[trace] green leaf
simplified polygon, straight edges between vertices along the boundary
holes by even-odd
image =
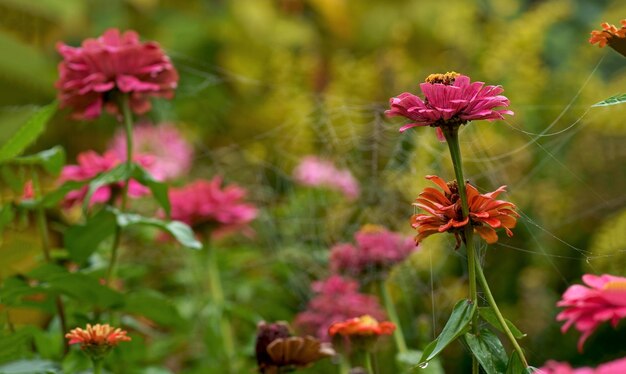
[[[8,160],[20,154],[27,147],[34,142],[37,138],[44,130],[46,124],[56,111],[58,103],[54,102],[41,108],[32,115],[22,126],[16,133],[0,146],[0,162]]]
[[[15,193],[20,195],[23,191],[24,183],[25,182],[23,177],[18,176],[15,172],[11,167],[7,166],[0,165],[0,179]]]
[[[472,317],[476,310],[476,304],[467,299],[462,299],[454,307],[450,317],[437,339],[429,344],[424,351],[419,365],[424,365],[434,358],[447,346],[465,332],[472,319]]]
[[[475,335],[471,333],[466,333],[464,337],[471,351],[487,374],[504,374],[507,369],[507,357],[505,349],[497,336],[487,329],[481,329],[478,335]]]
[[[396,361],[401,373],[407,374],[411,373],[420,374],[443,374],[445,373],[438,359],[431,360],[426,367],[419,367],[420,360],[423,352],[416,350],[409,350],[405,352],[401,352],[396,355]]]
[[[32,340],[33,330],[36,329],[32,326],[27,326],[20,329],[15,332],[8,335],[0,335],[0,362],[10,361],[22,357],[25,353],[29,351],[29,346]],[[2,370],[5,366],[0,366],[0,373],[5,373]]]
[[[74,273],[70,273],[64,268],[54,265],[46,264],[30,272],[29,275],[33,278],[41,281],[40,287],[43,292],[54,294],[64,294],[82,303],[80,304],[92,305],[106,308],[119,306],[123,304],[123,298],[121,294],[108,287],[104,286],[95,278],[86,274],[78,272]]]
[[[81,263],[89,258],[90,255],[98,249],[98,245],[113,234],[116,228],[116,222],[115,215],[110,211],[103,209],[91,217],[89,217],[84,225],[75,225],[70,227],[65,231],[64,238],[64,244],[71,258],[75,261]]]
[[[5,206],[0,206],[0,234],[2,233],[5,226],[6,226],[13,221],[15,215],[14,214],[13,207],[10,205],[3,205]]]
[[[55,190],[50,192],[36,202],[36,204],[41,204],[42,207],[48,208],[53,207],[67,195],[71,191],[79,189],[85,186],[90,181],[87,180],[83,181],[69,181],[60,186]]]
[[[134,169],[132,173],[132,178],[133,178],[143,185],[149,188],[152,194],[155,199],[164,210],[168,218],[170,213],[171,208],[169,199],[168,194],[168,188],[167,184],[158,181],[153,178],[151,174],[139,165],[134,164]]]
[[[111,184],[124,181],[129,178],[132,172],[132,166],[130,171],[126,164],[122,163],[116,167],[100,174],[91,180],[88,185],[88,190],[83,202],[83,210],[87,211],[93,194],[101,187]]]
[[[596,107],[607,106],[625,103],[626,101],[626,94],[619,94],[608,98],[593,105],[592,106],[592,107]]]
[[[160,325],[167,326],[180,326],[184,321],[175,307],[172,302],[163,295],[155,291],[149,290],[142,290],[125,295],[125,304],[121,309],[128,313],[141,315],[155,322]]]
[[[479,307],[478,310],[481,317],[492,326],[499,330],[499,331],[504,332],[504,330],[494,310],[490,307]],[[519,340],[523,338],[528,335],[523,333],[513,324],[513,323],[506,319],[505,318],[505,322],[515,338]]]
[[[145,217],[140,215],[120,212],[112,209],[117,217],[117,224],[122,227],[125,227],[137,224],[156,227],[167,232],[171,235],[181,244],[191,249],[201,250],[203,246],[195,237],[193,230],[185,223],[178,221],[166,221],[155,218]]]
[[[17,165],[38,166],[42,166],[49,174],[58,175],[62,169],[62,168],[65,163],[65,152],[62,146],[54,146],[54,147],[32,155],[14,158],[8,162],[11,164]]]
[[[29,360],[21,360],[8,363],[0,366],[0,374],[52,374],[61,373],[59,365],[52,361],[37,359],[31,359]]]

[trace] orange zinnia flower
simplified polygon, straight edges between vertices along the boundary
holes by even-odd
[[[79,328],[75,328],[65,335],[66,338],[70,340],[69,345],[80,343],[82,349],[93,359],[101,359],[108,353],[111,348],[124,341],[129,341],[132,339],[127,336],[127,332],[119,328],[115,328],[107,324],[103,325],[99,324],[94,325],[88,324],[86,329]]]
[[[380,322],[368,315],[365,315],[360,317],[354,318],[341,322],[334,323],[329,329],[329,333],[332,337],[338,334],[345,337],[356,336],[388,335],[392,334],[396,327],[393,323],[388,321]]]
[[[509,237],[513,235],[510,229],[515,227],[518,215],[515,211],[515,205],[509,202],[495,199],[500,193],[505,191],[506,186],[502,186],[492,192],[485,194],[480,194],[477,189],[466,181],[466,186],[469,209],[469,216],[463,219],[461,202],[456,181],[447,183],[438,176],[425,176],[439,186],[443,192],[435,188],[427,187],[419,196],[413,205],[423,209],[426,213],[413,215],[411,219],[411,226],[419,232],[414,241],[418,243],[425,238],[433,234],[444,232],[452,232],[457,239],[457,249],[460,242],[464,227],[470,222],[475,231],[489,244],[497,242],[498,237],[494,229],[503,227]]]
[[[599,47],[605,47],[607,44],[619,53],[626,56],[626,18],[620,21],[622,27],[618,29],[616,26],[606,23],[607,22],[601,24],[603,30],[592,30],[589,42],[592,44],[598,44]]]

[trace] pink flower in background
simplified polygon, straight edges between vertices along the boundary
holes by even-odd
[[[336,245],[331,249],[330,260],[330,265],[332,270],[338,272],[344,272],[353,275],[359,275],[372,270],[385,270],[407,258],[413,252],[418,249],[412,237],[393,232],[388,230],[383,227],[374,225],[366,225],[359,231],[354,234],[356,245],[344,243]]]
[[[554,361],[549,361],[535,373],[542,374],[622,374],[626,373],[626,358],[622,358],[599,365],[597,368],[584,367],[578,368],[572,368],[569,363],[566,363]]]
[[[314,156],[306,156],[294,170],[294,177],[297,182],[305,186],[320,187],[324,187],[342,192],[346,198],[353,200],[357,198],[360,192],[358,182],[349,170],[345,169],[337,169],[332,162],[320,159]]]
[[[621,319],[626,317],[626,278],[604,274],[600,276],[585,274],[582,278],[585,285],[573,285],[566,290],[557,306],[566,308],[556,316],[558,321],[566,321],[561,329],[564,334],[573,324],[582,334],[578,342],[578,350],[582,351],[585,341],[597,328],[601,323],[610,321],[614,328]]]
[[[153,126],[149,124],[141,124],[133,128],[133,153],[138,158],[146,159],[150,165],[148,170],[154,178],[160,181],[174,179],[184,175],[189,172],[192,164],[193,154],[193,148],[182,136],[178,130],[173,125],[167,124],[157,126]],[[124,131],[120,130],[116,134],[109,148],[117,155],[120,160],[125,161],[126,157],[126,136]]]
[[[504,114],[513,115],[513,111],[495,108],[509,106],[509,100],[504,96],[500,95],[503,91],[502,87],[487,85],[482,82],[471,82],[469,77],[453,72],[443,74],[431,74],[420,87],[424,95],[424,100],[410,93],[404,93],[390,99],[391,108],[384,113],[389,117],[398,116],[414,121],[400,128],[401,132],[414,127],[423,126],[437,127],[437,135],[440,140],[445,140],[441,127],[457,127],[473,120],[487,120],[491,121],[504,118]]]
[[[171,99],[177,86],[178,74],[170,60],[156,42],[140,42],[138,34],[132,30],[122,33],[116,29],[107,29],[104,34],[96,39],[86,39],[80,47],[71,47],[62,43],[56,46],[63,58],[58,67],[60,77],[56,83],[61,108],[70,107],[73,111],[72,116],[77,119],[94,119],[100,116],[103,108],[112,113],[121,113],[114,92],[130,93],[130,108],[136,114],[146,113],[152,107],[148,97],[153,96]]]
[[[365,315],[369,315],[376,319],[381,320],[385,319],[385,314],[376,297],[358,292],[358,282],[335,275],[323,280],[312,283],[312,289],[316,295],[309,302],[306,311],[300,313],[296,316],[295,324],[306,333],[316,335],[320,340],[329,341],[328,329],[334,322],[340,322]]]
[[[80,153],[77,157],[78,165],[68,165],[63,167],[59,180],[60,183],[71,181],[83,181],[91,179],[101,173],[112,169],[122,162],[113,152],[108,151],[101,155],[92,150]],[[103,186],[97,189],[93,194],[91,198],[90,205],[97,203],[105,203],[111,199],[113,194],[113,189],[121,189],[123,186],[123,182]],[[82,202],[86,196],[88,191],[88,186],[85,186],[78,190],[71,191],[65,196],[63,206],[69,207]],[[140,197],[150,193],[149,189],[135,181],[130,179],[128,193],[130,197]],[[137,160],[141,166],[148,167],[149,165],[143,159]]]
[[[222,189],[222,177],[216,176],[211,181],[199,180],[180,188],[172,188],[168,191],[171,205],[171,218],[182,221],[194,227],[204,224],[213,225],[213,235],[217,237],[222,236],[231,232],[240,230],[245,234],[253,234],[248,225],[258,214],[257,208],[252,205],[242,201],[246,194],[246,190],[236,185],[229,185]]]

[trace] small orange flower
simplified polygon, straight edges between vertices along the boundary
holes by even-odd
[[[111,348],[124,341],[129,341],[132,339],[127,336],[127,332],[119,328],[115,328],[107,324],[103,325],[99,324],[94,325],[88,324],[86,329],[79,328],[75,328],[64,336],[69,340],[69,344],[76,344],[80,343],[81,349],[94,359],[99,359],[105,356]]]
[[[626,56],[626,18],[620,21],[622,27],[618,29],[616,26],[606,23],[607,22],[601,24],[603,30],[592,30],[589,42],[592,44],[597,44],[601,48],[606,46],[607,44],[619,53]]]
[[[494,229],[504,227],[508,236],[514,235],[510,229],[515,227],[518,215],[515,211],[515,205],[509,202],[495,199],[500,193],[505,191],[506,186],[501,186],[495,191],[485,194],[480,194],[477,189],[466,181],[466,187],[469,209],[469,216],[463,219],[461,200],[458,193],[458,187],[456,181],[447,183],[438,176],[425,176],[440,187],[442,191],[429,187],[425,188],[413,205],[423,209],[426,213],[413,215],[411,219],[411,226],[419,232],[414,241],[418,243],[430,235],[443,232],[452,232],[457,239],[457,248],[464,228],[470,222],[475,231],[489,244],[497,242],[498,237]]]
[[[368,314],[360,317],[354,318],[341,322],[334,323],[329,329],[329,333],[332,337],[338,334],[345,337],[356,336],[388,335],[391,335],[396,328],[395,324],[387,321],[379,322]]]

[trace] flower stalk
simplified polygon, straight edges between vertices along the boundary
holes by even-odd
[[[474,246],[473,241],[473,228],[470,220],[464,229],[464,242],[467,250],[469,281],[470,295],[472,302],[477,303],[477,290],[476,286],[477,276],[489,304],[494,311],[507,337],[518,354],[524,366],[528,367],[527,361],[520,346],[508,326],[495,301],[481,267],[477,260],[477,250]],[[469,214],[469,208],[462,168],[462,162],[458,134],[458,127],[443,128],[444,135],[448,144],[455,172],[457,182],[459,197],[461,201],[463,219],[467,218]],[[478,315],[476,312],[472,317],[472,330],[474,334],[478,334]],[[478,373],[478,362],[473,355],[473,363],[472,367],[473,373]]]
[[[404,353],[408,351],[405,339],[404,338],[397,311],[385,282],[383,278],[380,282],[380,289],[382,294],[385,307],[390,320],[397,327],[393,335],[397,348],[400,353]]]
[[[120,212],[124,212],[126,208],[128,197],[128,191],[130,180],[130,176],[132,168],[133,150],[133,133],[132,129],[133,123],[133,116],[130,107],[130,99],[129,94],[123,94],[120,100],[126,137],[126,169],[127,173],[122,190]],[[118,250],[121,238],[121,227],[116,224],[111,252],[111,256],[105,279],[105,283],[109,285],[114,277],[114,272],[118,254]]]

